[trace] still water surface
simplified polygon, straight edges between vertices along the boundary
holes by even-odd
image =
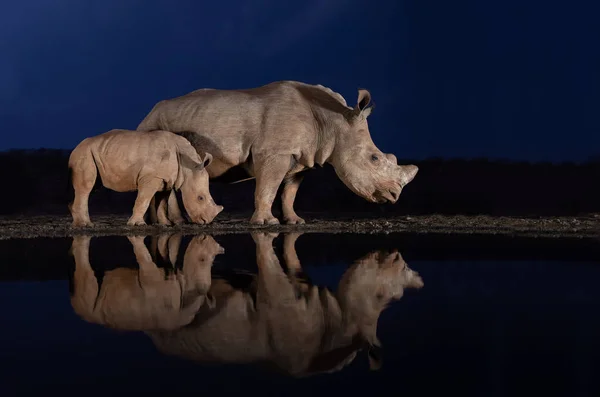
[[[463,396],[538,395],[585,396],[600,395],[600,342],[600,243],[591,240],[511,239],[506,237],[321,234],[198,236],[80,237],[64,239],[11,240],[0,242],[2,261],[0,289],[0,363],[0,396],[55,392],[71,395],[214,393],[227,394],[260,392],[269,395],[318,395],[380,393],[418,395],[459,394]]]

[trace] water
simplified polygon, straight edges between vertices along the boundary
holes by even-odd
[[[0,331],[0,396],[55,392],[86,395],[211,392],[229,394],[258,392],[269,395],[321,395],[374,393],[424,395],[455,393],[465,396],[536,395],[585,396],[599,395],[600,336],[600,242],[581,239],[517,239],[479,236],[308,234],[299,236],[279,234],[272,245],[270,235],[252,235],[139,237],[130,241],[123,236],[76,239],[71,257],[72,239],[1,240],[0,301],[2,324]],[[302,378],[292,376],[321,371],[326,372]],[[388,298],[394,298],[384,310],[378,313]],[[311,295],[313,284],[319,294]]]

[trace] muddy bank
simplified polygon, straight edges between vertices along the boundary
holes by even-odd
[[[94,227],[83,229],[71,229],[70,224],[71,220],[69,216],[54,216],[0,217],[0,239],[48,237],[66,237],[78,234],[88,234],[96,236],[139,234],[150,235],[166,232],[180,232],[184,234],[192,234],[206,232],[214,235],[240,233],[246,233],[256,230],[269,230],[282,232],[298,230],[307,233],[329,232],[334,233],[350,232],[357,233],[387,233],[394,232],[464,234],[495,234],[540,237],[595,237],[600,235],[600,217],[595,215],[576,217],[538,217],[534,218],[512,217],[427,215],[384,218],[348,217],[331,219],[323,214],[303,214],[307,222],[303,225],[252,225],[248,222],[249,214],[238,215],[222,214],[212,224],[204,226],[187,224],[180,226],[165,227],[157,226],[142,226],[132,227],[126,226],[127,214],[121,215],[101,215],[93,217]]]

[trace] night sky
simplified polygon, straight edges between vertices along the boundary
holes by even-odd
[[[273,81],[288,79],[327,86],[342,94],[350,105],[355,105],[358,87],[370,89],[376,108],[369,119],[373,139],[381,149],[403,158],[450,157],[483,157],[538,161],[582,161],[600,153],[600,30],[598,1],[484,0],[459,1],[345,0],[221,0],[217,1],[183,0],[23,0],[3,2],[0,8],[0,119],[3,129],[0,148],[71,148],[84,138],[115,128],[134,129],[157,101],[206,87],[227,89],[256,87]]]

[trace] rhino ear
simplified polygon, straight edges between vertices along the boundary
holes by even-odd
[[[201,170],[207,167],[212,161],[213,160],[213,156],[209,153],[205,153],[203,157],[203,159],[200,155],[201,161],[196,167],[197,170]]]
[[[361,111],[362,111],[368,106],[371,101],[371,95],[368,90],[364,89],[359,89],[358,92],[357,109]]]
[[[367,118],[371,113],[374,107],[375,106],[372,106],[365,109],[361,112],[364,118]]]
[[[371,95],[368,90],[364,89],[358,89],[358,97],[357,104],[355,108],[355,114],[359,115],[360,113],[366,119],[371,113],[374,106],[368,107],[371,102]]]

